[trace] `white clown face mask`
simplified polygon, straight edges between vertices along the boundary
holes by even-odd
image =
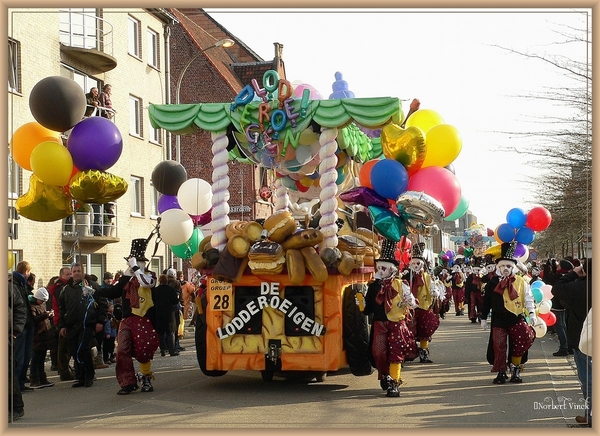
[[[414,273],[418,273],[422,271],[424,267],[424,263],[422,259],[416,258],[412,258],[409,263],[409,267],[413,272]]]
[[[385,261],[376,261],[376,271],[374,275],[374,279],[385,279],[393,276],[397,273],[398,269],[393,263]]]
[[[505,277],[510,277],[514,272],[515,263],[511,261],[507,260],[500,260],[497,265],[497,269],[499,273],[500,276]]]

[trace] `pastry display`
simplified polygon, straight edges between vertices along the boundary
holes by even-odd
[[[282,243],[285,239],[296,231],[296,224],[295,220],[289,211],[285,210],[281,210],[276,212],[264,221],[263,227],[267,232],[267,238],[272,241],[279,243]]]
[[[233,234],[228,240],[227,245],[227,249],[233,256],[237,258],[241,258],[246,257],[250,249],[251,244],[245,236],[241,234]]]
[[[319,229],[315,229],[309,228],[309,229],[298,231],[285,239],[281,244],[284,250],[293,249],[299,249],[310,246],[314,246],[313,247],[323,241],[323,236]]]
[[[304,247],[301,251],[306,267],[309,271],[315,280],[319,282],[323,282],[328,279],[328,275],[327,268],[321,258],[313,247]]]
[[[289,279],[292,285],[296,285],[301,284],[304,280],[306,272],[306,268],[304,260],[302,254],[299,250],[295,249],[288,249],[286,252],[286,265]]]
[[[255,243],[251,247],[248,256],[249,261],[248,264],[253,274],[257,275],[270,274],[278,274],[282,272],[285,261],[285,257],[284,252],[280,244],[272,241],[263,240]]]

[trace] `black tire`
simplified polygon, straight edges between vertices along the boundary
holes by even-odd
[[[343,334],[344,346],[349,367],[352,374],[356,376],[364,376],[372,374],[373,370],[369,357],[369,333],[367,317],[361,312],[356,304],[355,297],[358,290],[366,291],[366,285],[362,284],[355,284],[344,288],[343,305]]]
[[[197,359],[201,370],[205,375],[212,377],[219,377],[225,375],[228,371],[216,370],[207,370],[206,365],[206,358],[207,354],[206,349],[206,335],[207,331],[206,316],[206,308],[207,304],[206,299],[206,295],[204,292],[201,298],[202,310],[202,314],[197,315],[195,330],[195,342]]]

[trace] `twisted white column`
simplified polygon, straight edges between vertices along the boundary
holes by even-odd
[[[320,229],[324,239],[320,246],[322,248],[335,248],[338,244],[336,219],[338,219],[337,210],[337,185],[336,183],[338,176],[336,169],[337,159],[335,155],[338,145],[336,140],[338,132],[338,128],[323,128],[319,138],[320,147],[319,152],[320,161],[319,168],[320,180],[319,184],[321,189],[320,196],[321,205],[319,209],[321,216],[319,223]]]
[[[229,189],[230,181],[228,173],[229,172],[227,147],[229,142],[225,130],[217,132],[211,132],[213,160],[212,161],[213,170],[212,177],[212,215],[211,229],[213,233],[211,239],[211,246],[221,251],[226,248],[227,240],[225,229],[229,222],[229,200],[230,196]]]
[[[281,178],[277,178],[275,182],[276,187],[275,196],[275,212],[283,210],[287,210],[289,202],[289,197],[287,188],[282,184]]]

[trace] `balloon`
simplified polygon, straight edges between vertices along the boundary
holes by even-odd
[[[63,188],[59,186],[45,184],[34,174],[32,174],[29,181],[29,191],[18,198],[15,203],[16,211],[26,218],[34,221],[49,222],[64,218],[73,214],[72,198],[65,193]]]
[[[160,214],[167,210],[176,208],[177,209],[182,209],[178,201],[177,196],[173,196],[162,194],[158,197],[157,205],[157,209]]]
[[[430,167],[422,168],[410,177],[407,189],[411,191],[422,191],[439,201],[443,206],[445,213],[445,217],[449,216],[459,205],[461,197],[461,189],[457,177],[445,168],[432,166]],[[418,110],[415,114],[420,113]]]
[[[536,303],[538,303],[542,302],[543,298],[543,294],[540,288],[531,288],[532,294]]]
[[[409,117],[406,121],[405,126],[407,129],[412,126],[418,127],[426,134],[433,127],[444,122],[444,121],[440,114],[430,109],[420,109],[415,112],[409,116]]]
[[[33,150],[39,143],[51,141],[62,144],[59,133],[49,129],[36,122],[30,122],[23,125],[16,130],[13,135],[10,142],[10,151],[13,158],[18,165],[31,172],[30,157]]]
[[[468,210],[470,204],[470,200],[467,199],[461,191],[461,197],[458,205],[454,211],[451,214],[444,218],[444,221],[453,221],[462,217]]]
[[[384,197],[391,200],[395,200],[398,196],[407,190],[409,179],[408,174],[404,166],[396,160],[389,159],[379,160],[373,167],[370,176],[371,183],[375,192]]]
[[[491,228],[487,228],[487,236],[490,237],[494,236],[494,230],[490,229]]]
[[[76,82],[69,78],[60,76],[51,76],[40,80],[32,89],[29,98],[29,106],[32,114],[38,123],[47,128],[59,132],[63,132],[69,130],[79,122],[83,117],[85,113],[87,103],[85,95],[82,89]]]
[[[179,203],[182,209],[190,215],[201,215],[210,209],[212,205],[212,194],[211,185],[203,179],[197,178],[191,178],[182,183],[178,190],[177,197]],[[170,244],[174,246],[179,244]]]
[[[462,140],[459,132],[454,126],[447,124],[438,124],[430,129],[426,135],[426,141],[427,152],[422,167],[437,166],[444,167],[452,163],[458,156],[462,149]]]
[[[376,206],[368,206],[370,216],[375,229],[378,233],[386,238],[396,242],[398,242],[402,236],[409,235],[405,225],[400,218],[400,217],[390,210]]]
[[[9,270],[13,267],[15,260],[15,256],[13,252],[12,251],[8,251],[8,270]]]
[[[538,289],[544,286],[544,282],[540,280],[537,280],[530,285],[530,286],[532,290],[538,288]]]
[[[367,187],[373,189],[370,179],[371,172],[374,165],[380,161],[379,159],[373,159],[363,164],[359,171],[359,181],[362,187]]]
[[[520,243],[517,243],[514,252],[514,258],[517,259],[521,258],[527,252],[527,248],[524,244]]]
[[[546,324],[549,327],[553,326],[556,322],[556,315],[551,311],[549,312],[544,314],[540,313],[539,316]]]
[[[504,243],[505,242],[512,242],[515,236],[515,230],[511,225],[507,223],[503,223],[497,227],[496,232],[497,239]]]
[[[168,160],[158,163],[153,170],[151,177],[154,188],[159,192],[166,195],[177,196],[179,188],[183,182],[187,181],[187,173],[184,167],[178,162],[171,160]]]
[[[83,203],[97,203],[102,204],[116,200],[126,193],[128,186],[126,180],[118,176],[104,172],[95,170],[79,171],[69,182],[69,192],[73,198]]]
[[[447,255],[448,259],[453,259],[455,254],[452,250],[447,250],[446,253],[446,257]]]
[[[390,204],[388,200],[378,194],[372,189],[365,187],[357,187],[341,193],[339,197],[342,201],[348,204],[358,204],[366,207],[374,205],[384,208],[389,208]]]
[[[526,222],[527,216],[526,212],[522,209],[518,208],[512,208],[507,214],[506,218],[506,222],[516,229],[519,229],[524,226]]]
[[[190,239],[193,233],[194,228],[192,220],[186,212],[180,209],[169,209],[161,214],[160,231],[160,235],[164,243],[172,246],[176,246],[184,243]]]
[[[205,238],[200,228],[195,227],[193,231],[192,235],[189,240],[182,244],[170,247],[173,253],[178,257],[184,259],[190,259],[194,254],[198,253],[199,247],[199,243]]]
[[[532,208],[527,214],[526,226],[532,230],[537,231],[542,231],[548,228],[552,220],[550,212],[545,208],[541,206]]]
[[[296,86],[295,87],[293,93],[293,98],[302,98],[303,93],[304,89],[308,89],[310,92],[310,100],[322,100],[323,98],[316,88],[309,84],[303,83]]]
[[[405,130],[392,122],[383,127],[380,138],[384,156],[389,159],[393,159],[401,163],[406,169],[409,175],[413,174],[421,168],[426,157],[426,147],[424,135],[421,129],[417,127],[410,127]]]
[[[447,169],[454,174],[456,174],[455,171],[455,169],[453,165],[451,164],[449,164],[444,167],[445,168]]]
[[[540,302],[539,301],[538,309],[538,313],[541,314],[546,314],[550,312],[552,307],[552,305],[551,300],[544,300]]]
[[[537,322],[536,323],[533,327],[535,331],[536,335],[536,338],[541,338],[546,335],[547,330],[547,326],[545,322],[541,319],[538,318]]]
[[[471,256],[473,255],[474,251],[475,250],[471,247],[467,247],[466,249],[465,247],[463,253],[467,261],[468,261]]]
[[[33,173],[37,175],[45,184],[52,185],[63,186],[68,184],[73,170],[73,161],[71,155],[67,149],[60,143],[51,141],[41,143],[35,147],[31,154],[30,162]]]
[[[306,145],[300,145],[296,148],[295,153],[295,158],[298,162],[300,165],[304,165],[310,161],[313,157],[312,151],[310,147]]]
[[[407,191],[399,196],[396,201],[398,212],[403,218],[413,222],[417,222],[427,226],[441,224],[444,216],[445,212],[440,202],[423,192]]]
[[[106,118],[97,116],[92,116],[81,121],[75,126],[69,135],[67,142],[67,147],[73,157],[74,164],[82,171],[90,169],[105,171],[114,165],[118,160],[121,155],[123,147],[123,140],[119,130],[115,124]]]
[[[196,216],[195,215],[191,216],[195,226],[203,226],[206,224],[210,223],[212,220],[212,212],[213,208],[211,207],[208,211],[203,214]]]
[[[553,297],[553,295],[551,291],[553,286],[545,284],[540,288],[542,291],[545,299],[551,300]]]
[[[526,245],[530,244],[534,241],[535,237],[535,232],[529,228],[527,227],[521,227],[517,232],[514,239],[518,242]]]
[[[518,261],[523,262],[523,263],[527,261],[529,257],[529,250],[528,246],[518,243],[517,244],[517,249],[519,249],[519,245],[522,245],[523,254],[520,256],[516,256],[515,254],[515,259]]]

